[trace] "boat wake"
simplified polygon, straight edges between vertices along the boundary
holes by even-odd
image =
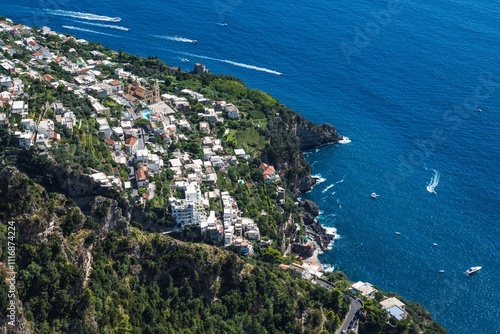
[[[323,190],[322,189],[322,193],[324,193],[334,186],[334,184],[332,184],[328,186]]]
[[[435,189],[438,185],[440,180],[440,175],[439,171],[435,170],[432,171],[434,171],[434,175],[433,176],[426,187],[427,191],[434,194],[437,194],[435,190]]]
[[[121,17],[112,17],[82,12],[59,10],[46,9],[44,10],[51,14],[58,16],[62,16],[85,20],[96,21],[118,22],[121,21]]]
[[[107,24],[103,24],[91,22],[82,21],[78,20],[72,20],[76,23],[77,23],[94,26],[105,28],[120,30],[124,31],[128,31],[131,29],[121,26]]]
[[[345,174],[342,179],[328,186],[323,190],[322,189],[322,193],[324,193],[336,185],[340,183],[343,183],[345,179]]]
[[[185,52],[178,52],[187,56],[189,56],[204,59],[220,62],[225,63],[236,66],[254,70],[268,73],[278,75],[283,75],[283,73],[269,69],[252,65],[247,64],[233,61],[225,59],[221,59],[205,56],[193,54]]]
[[[189,43],[197,43],[197,40],[186,38],[184,37],[174,36],[156,35],[152,35],[155,37],[169,40],[178,42]]]
[[[347,137],[345,136],[344,135],[340,141],[338,141],[338,143],[343,144],[347,144],[351,143],[351,140]]]
[[[121,37],[121,36],[105,33],[89,29],[72,26],[64,25],[62,25],[62,27],[67,29],[81,31],[86,32],[103,35],[117,37]]]

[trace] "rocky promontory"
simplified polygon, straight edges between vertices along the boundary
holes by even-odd
[[[301,150],[305,150],[313,148],[321,145],[338,142],[338,141],[342,140],[342,136],[338,134],[336,128],[330,124],[325,124],[317,125],[301,116],[302,115],[297,114],[295,121],[295,135],[299,138]]]

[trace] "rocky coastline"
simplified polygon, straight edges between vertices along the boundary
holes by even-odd
[[[322,267],[317,257],[318,253],[327,250],[336,236],[325,229],[317,219],[320,213],[320,208],[316,203],[310,200],[300,200],[298,203],[302,210],[302,219],[305,229],[305,234],[310,241],[307,247],[300,247],[300,245],[294,245],[293,250],[301,255],[304,259],[303,263],[309,265],[314,264],[320,271]],[[327,144],[336,143],[342,140],[343,138],[332,125],[328,124],[317,125],[298,115],[296,119],[296,129],[295,133],[300,141],[302,151]],[[318,182],[318,178],[313,177],[310,173],[299,180],[298,185],[298,191],[301,195],[311,190],[314,185]]]

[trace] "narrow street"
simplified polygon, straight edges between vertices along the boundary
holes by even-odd
[[[353,328],[349,328],[349,327],[355,316],[357,320],[357,314],[358,310],[362,307],[362,303],[356,299],[351,297],[349,297],[351,302],[350,305],[349,311],[344,321],[339,330],[337,330],[337,334],[346,333],[350,330]],[[357,328],[357,325],[352,327]],[[357,332],[357,330],[354,331]]]

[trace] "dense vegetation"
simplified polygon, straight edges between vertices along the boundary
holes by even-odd
[[[17,248],[17,282],[19,297],[22,301],[26,320],[33,325],[37,333],[66,333],[70,331],[78,333],[222,333],[310,333],[322,331],[333,332],[347,308],[340,290],[329,291],[293,277],[271,263],[245,260],[228,251],[201,244],[187,244],[168,237],[144,232],[136,228],[103,233],[102,218],[106,216],[109,205],[93,210],[94,216],[83,216],[72,201],[59,194],[49,193],[24,175],[12,169],[2,171],[0,190],[7,195],[0,203],[0,211],[6,213],[3,219],[14,219],[20,231],[20,239],[25,240]],[[45,240],[38,232],[47,228],[49,220],[56,224]],[[91,252],[92,270],[81,265],[82,258],[89,256]],[[65,232],[68,224],[74,227],[70,233]],[[5,319],[5,307],[1,307],[0,314]],[[5,294],[5,286],[1,285],[0,294]],[[1,233],[3,248],[6,234]],[[86,280],[86,270],[92,273]],[[2,262],[6,254],[2,248]],[[3,233],[6,225],[1,225]]]
[[[265,185],[258,167],[262,161],[273,165],[284,174],[281,185],[296,192],[295,180],[310,173],[310,168],[300,151],[300,142],[291,129],[298,115],[264,92],[247,88],[238,78],[212,74],[196,75],[171,68],[155,57],[143,58],[120,51],[114,52],[95,43],[81,45],[71,39],[64,43],[56,36],[43,40],[52,50],[66,54],[73,62],[91,58],[90,51],[98,50],[133,74],[160,81],[161,91],[179,94],[183,88],[193,89],[211,99],[232,102],[243,112],[243,119],[212,127],[212,133],[230,148],[244,148],[250,157],[228,168],[225,175],[220,175],[216,185],[202,184],[203,191],[218,189],[231,192],[245,216],[255,218],[264,237],[275,241],[269,246],[255,245],[256,255],[251,259],[238,256],[231,248],[225,249],[201,243],[194,244],[147,231],[173,225],[166,204],[170,195],[171,171],[166,170],[152,178],[156,183],[156,197],[140,207],[123,191],[105,190],[85,179],[68,182],[94,170],[119,175],[127,181],[129,169],[114,162],[95,121],[88,101],[61,88],[21,75],[27,89],[23,98],[30,106],[30,119],[56,118],[50,104],[57,101],[73,111],[80,121],[72,131],[56,128],[63,138],[59,144],[45,150],[13,148],[6,128],[0,127],[0,325],[5,326],[8,287],[5,283],[7,254],[7,221],[14,221],[18,232],[16,254],[17,278],[17,301],[22,304],[21,324],[37,333],[333,333],[348,310],[349,299],[343,291],[350,285],[343,274],[326,275],[336,287],[329,290],[295,277],[277,267],[279,263],[292,263],[295,259],[280,252],[295,226],[284,222],[301,222],[300,209],[294,202],[293,192],[288,192],[284,202],[278,206],[276,185]],[[439,333],[441,329],[422,308],[405,301],[411,311],[411,321],[392,324],[374,302],[366,302],[359,331],[366,333],[412,333],[416,332]],[[190,139],[174,143],[164,158],[166,162],[177,148],[186,151],[196,158],[201,156],[198,112],[205,107],[187,96],[193,109],[184,115],[194,127],[190,130],[179,130]],[[101,102],[112,109],[107,117],[110,125],[117,125],[122,108],[108,98]],[[70,76],[55,64],[40,70],[59,79],[70,80]],[[198,230],[180,232],[177,236],[185,240],[201,240]],[[29,62],[29,54],[20,48],[15,58]],[[71,194],[75,185],[89,188],[77,196]],[[98,69],[105,75],[112,73],[112,68],[98,64]],[[152,142],[162,148],[167,148],[161,139],[151,138]],[[5,41],[14,43],[13,36],[3,33],[0,37]],[[220,203],[211,200],[211,209],[221,211]],[[76,49],[76,54],[67,54],[70,48]],[[1,111],[11,117],[8,107]],[[12,123],[20,123],[20,118],[14,118]],[[137,125],[147,129],[147,123]]]

